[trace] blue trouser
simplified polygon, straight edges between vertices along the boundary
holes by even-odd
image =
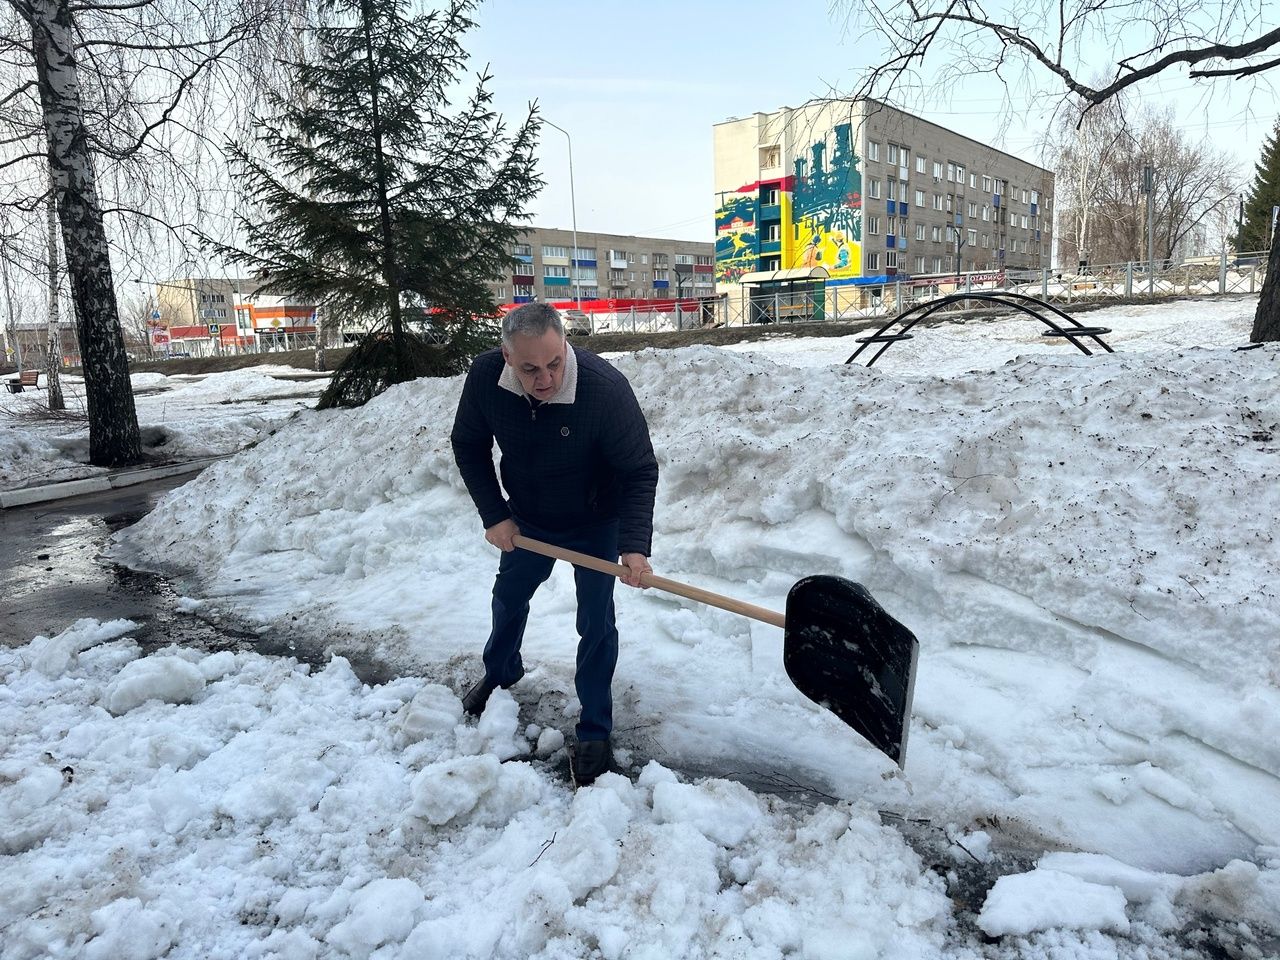
[[[600,572],[574,567],[578,608],[576,626],[579,637],[575,685],[582,710],[576,733],[580,740],[603,740],[609,737],[612,726],[611,685],[619,651],[613,597],[615,577]],[[555,560],[519,548],[502,554],[493,589],[492,630],[482,654],[487,678],[500,685],[512,684],[524,673],[520,649],[529,611],[529,602],[539,586],[550,576]],[[526,536],[614,562],[619,561],[617,521],[564,531],[543,530],[519,520],[515,521]]]

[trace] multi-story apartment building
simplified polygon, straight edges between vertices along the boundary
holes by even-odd
[[[512,251],[512,275],[494,279],[492,287],[497,303],[581,301],[617,299],[661,299],[703,297],[715,294],[714,243],[686,241],[577,231],[575,252],[573,230],[533,227],[525,230]]]
[[[827,292],[840,287],[864,288],[875,294],[892,282],[972,272],[1030,271],[1050,264],[1054,180],[1052,172],[945,128],[874,101],[840,101],[777,110],[715,125],[716,277],[719,292],[737,292],[742,284],[797,282]]]

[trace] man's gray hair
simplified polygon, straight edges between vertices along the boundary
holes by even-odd
[[[521,305],[507,314],[502,323],[502,342],[508,346],[516,335],[524,336],[542,337],[550,328],[563,336],[564,328],[559,312],[548,304],[532,302]]]

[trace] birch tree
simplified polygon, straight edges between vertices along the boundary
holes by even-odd
[[[199,125],[198,116],[233,118],[245,114],[243,92],[264,77],[260,65],[273,66],[274,29],[288,22],[292,4],[259,4],[251,0],[109,2],[54,0],[5,0],[0,66],[0,172],[5,175],[0,201],[29,211],[40,208],[46,191],[30,192],[23,184],[48,182],[31,174],[43,166],[52,182],[84,374],[91,464],[110,467],[139,461],[141,445],[117,303],[113,251],[120,262],[141,261],[128,242],[139,223],[167,231],[175,243],[184,243],[181,220],[164,207],[178,192],[199,207],[210,184],[200,180],[189,157],[209,135]],[[154,190],[157,179],[181,190]]]
[[[1234,159],[1205,140],[1195,141],[1178,129],[1171,110],[1147,106],[1129,113],[1121,97],[1085,113],[1077,125],[1066,115],[1061,118],[1049,151],[1056,161],[1059,208],[1066,221],[1063,229],[1070,231],[1063,254],[1069,254],[1072,244],[1080,260],[1108,264],[1147,260],[1146,198],[1141,191],[1144,166],[1154,167],[1153,229],[1156,258],[1167,263],[1187,254],[1190,238],[1238,188],[1239,178]]]

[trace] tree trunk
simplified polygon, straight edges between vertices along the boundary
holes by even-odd
[[[361,4],[370,90],[370,113],[376,158],[377,200],[380,216],[383,277],[388,286],[388,305],[392,334],[395,382],[400,383],[409,379],[409,366],[400,305],[400,281],[394,247],[380,113],[378,76],[375,64],[371,26],[372,14],[367,0]]]
[[[1280,218],[1277,218],[1276,227],[1272,237],[1266,275],[1250,337],[1251,342],[1280,342]]]
[[[83,116],[71,9],[61,0],[32,0],[30,7],[34,54],[52,172],[71,288],[84,376],[89,424],[89,462],[96,466],[114,466],[138,462],[141,458],[141,444],[124,343],[114,291],[108,246]]]
[[[48,323],[46,356],[47,406],[50,411],[60,411],[66,408],[60,384],[60,375],[62,356],[59,328],[59,317],[60,281],[58,273],[57,208],[55,196],[51,188],[47,204],[48,250]]]
[[[12,354],[11,358],[20,372],[23,366],[23,355],[18,330],[18,314],[11,285],[6,251],[0,250],[0,281],[3,285],[7,307],[6,342]]]
[[[323,306],[317,306],[314,312],[314,324],[316,331],[316,339],[313,370],[317,372],[323,372],[327,369],[325,353],[326,331],[326,312]]]

